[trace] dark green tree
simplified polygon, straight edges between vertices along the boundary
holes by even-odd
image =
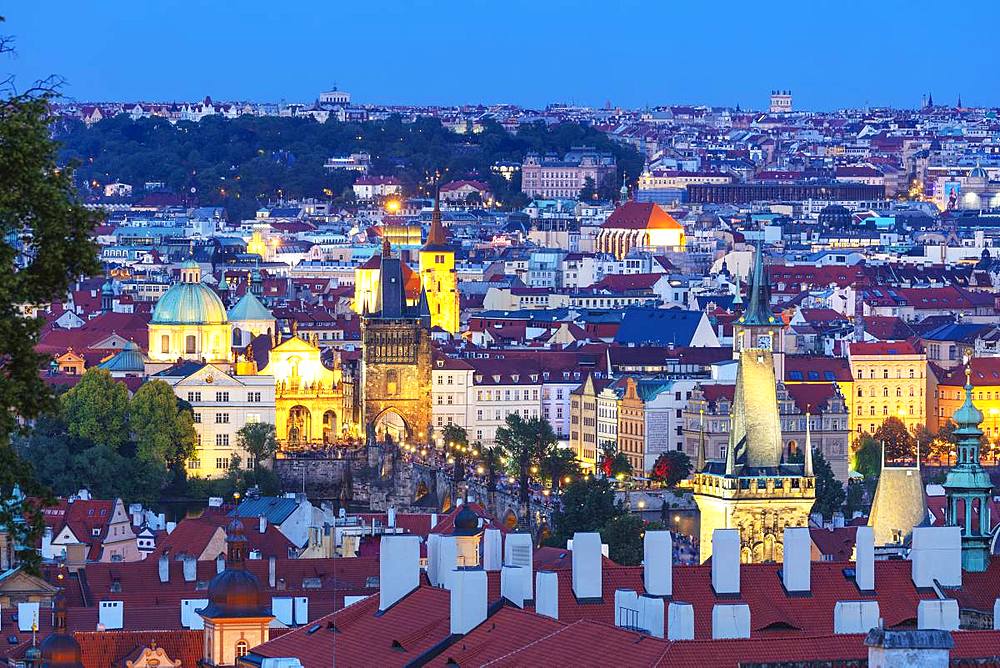
[[[142,385],[129,402],[129,422],[135,442],[137,458],[157,464],[163,468],[179,468],[187,458],[193,454],[197,438],[191,410],[182,408],[171,386],[160,380],[153,380]]]
[[[584,179],[584,184],[578,195],[578,200],[583,201],[590,201],[598,199],[598,193],[595,181],[592,177],[589,176]]]
[[[499,476],[503,469],[503,453],[500,447],[496,446],[484,448],[478,442],[474,445],[480,451],[480,459],[483,465],[486,478],[486,485],[490,503],[492,506],[495,502],[495,495]]]
[[[872,437],[865,435],[855,444],[854,463],[854,470],[861,474],[866,480],[871,479],[875,479],[879,476],[881,468],[881,445]]]
[[[519,497],[522,519],[528,516],[531,470],[538,467],[552,449],[556,447],[557,439],[551,426],[545,418],[535,417],[524,419],[517,413],[509,413],[506,418],[505,425],[496,429],[495,444],[501,448],[510,466],[517,476],[519,484]]]
[[[625,513],[609,520],[600,530],[602,541],[608,545],[608,555],[611,560],[618,564],[626,566],[637,566],[641,564],[644,557],[644,550],[643,539],[645,527],[645,523],[639,515]]]
[[[833,513],[841,509],[845,500],[845,494],[843,485],[835,476],[832,469],[821,450],[815,449],[813,453],[813,468],[816,479],[816,500],[812,509],[812,513],[822,513],[823,517],[828,520],[832,517]]]
[[[624,514],[624,510],[616,500],[611,481],[603,478],[588,476],[587,478],[574,480],[564,490],[561,496],[561,507],[553,516],[554,531],[549,543],[564,548],[567,540],[572,538],[574,533],[599,531],[612,520]]]
[[[274,425],[269,423],[257,422],[259,423],[248,423],[237,432],[237,446],[245,451],[253,461],[256,468],[271,460],[277,452],[279,446]]]
[[[855,512],[864,510],[866,506],[865,499],[865,490],[863,484],[857,481],[851,480],[847,483],[845,509],[845,515],[848,519],[852,518]]]
[[[551,489],[554,493],[562,486],[569,483],[573,478],[579,474],[579,466],[574,452],[567,448],[556,447],[551,449],[541,462],[541,472],[544,479],[548,480]]]
[[[472,449],[469,447],[467,431],[462,427],[453,423],[445,426],[442,431],[442,436],[448,453],[453,460],[452,482],[456,485],[465,479],[465,467],[466,457]]]
[[[899,417],[888,417],[876,431],[873,437],[878,443],[883,444],[886,462],[891,463],[913,461],[916,455],[916,440]]]
[[[95,444],[104,444],[117,451],[130,441],[128,414],[129,410],[129,398],[128,391],[124,384],[112,378],[107,370],[92,366],[83,375],[79,383],[61,396],[62,412],[62,419],[70,436]]]

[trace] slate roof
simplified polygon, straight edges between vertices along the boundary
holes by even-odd
[[[689,346],[704,314],[699,311],[689,311],[680,309],[630,308],[625,311],[625,315],[615,337],[615,343],[636,345]]]
[[[259,497],[261,498],[244,500],[233,510],[228,515],[232,517],[247,518],[257,518],[264,515],[270,523],[279,525],[287,519],[298,507],[297,499],[284,497]]]

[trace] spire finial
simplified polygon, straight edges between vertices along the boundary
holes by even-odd
[[[706,466],[706,453],[705,436],[704,413],[704,408],[699,409],[700,419],[700,432],[698,452],[697,454],[696,471],[698,472],[702,471]]]
[[[804,449],[804,470],[803,472],[806,477],[811,477],[814,475],[813,468],[813,460],[811,438],[811,415],[808,404],[807,406],[806,413],[806,432]]]

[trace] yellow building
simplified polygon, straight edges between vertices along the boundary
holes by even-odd
[[[277,436],[284,446],[299,447],[314,443],[328,443],[351,433],[351,419],[345,419],[343,391],[340,369],[332,370],[322,364],[320,347],[294,336],[279,344],[270,351],[267,366],[259,373],[275,377],[275,426]]]
[[[231,329],[224,304],[217,294],[201,281],[201,270],[198,264],[191,259],[181,264],[181,281],[166,291],[156,303],[148,329],[149,337],[149,348],[148,355],[152,363],[172,363],[180,359],[218,363],[229,363],[231,359]]]
[[[355,268],[354,293],[353,309],[357,314],[374,313],[380,310],[380,280],[382,257],[389,257],[391,250],[391,243],[385,238],[381,254],[376,253],[365,263]],[[416,306],[420,298],[421,282],[420,275],[412,270],[407,264],[401,262],[402,272],[405,290],[406,306]]]
[[[873,434],[888,417],[898,417],[910,430],[926,425],[926,406],[927,368],[926,355],[916,351],[910,343],[903,341],[886,341],[867,343],[851,343],[849,351],[849,359],[853,380],[853,408],[850,420],[851,431],[856,434],[866,433]]]
[[[438,327],[454,335],[459,332],[460,312],[454,249],[448,244],[446,235],[441,219],[441,211],[436,198],[429,235],[426,242],[419,252],[419,266],[421,283],[426,294],[432,327]]]
[[[972,384],[972,397],[974,406],[983,413],[983,420],[980,427],[989,441],[993,442],[1000,438],[1000,358],[984,358],[972,358],[970,380]],[[962,404],[965,398],[965,364],[952,369],[938,373],[936,390],[933,394],[932,416],[928,419],[929,427],[936,430],[944,427]]]

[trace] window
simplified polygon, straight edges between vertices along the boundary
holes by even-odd
[[[201,392],[187,392],[187,402],[191,403],[201,402]]]
[[[187,460],[187,469],[200,469],[201,465],[200,459],[192,458]]]
[[[196,353],[196,337],[193,335],[187,335],[185,341],[185,352],[188,354],[192,354]]]
[[[261,402],[261,392],[255,392],[248,392],[247,401],[251,403],[257,403]]]
[[[216,402],[229,402],[229,392],[216,392],[215,399]]]
[[[161,352],[165,353],[169,353],[170,346],[169,343],[169,335],[161,335]]]
[[[228,459],[220,457],[216,458],[215,465],[216,470],[228,469]]]
[[[220,447],[224,447],[229,446],[229,434],[216,434],[215,439],[216,446]]]
[[[197,412],[193,412],[193,422],[196,423],[201,423],[201,413]]]
[[[229,419],[229,413],[217,413],[215,416],[215,424],[228,424],[230,420]]]

